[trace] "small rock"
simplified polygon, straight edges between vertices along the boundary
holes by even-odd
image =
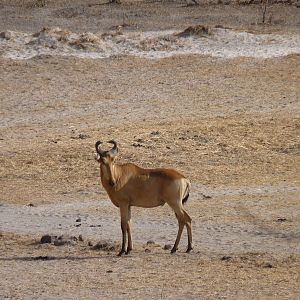
[[[146,245],[147,244],[148,245],[152,245],[156,243],[152,240],[148,240],[150,241],[147,241]]]
[[[111,270],[107,270],[106,273],[113,273],[113,271]]]
[[[55,240],[53,244],[56,246],[62,246],[68,243],[68,241],[64,240],[57,240],[59,239]]]
[[[27,204],[28,207],[34,207],[35,205],[31,203]]]
[[[135,147],[144,147],[142,144],[138,143],[133,143],[132,146]]]
[[[83,240],[83,239],[82,235],[79,235],[78,240],[82,242]]]
[[[76,221],[77,222],[81,222],[81,218],[77,218]]]
[[[155,131],[151,132],[151,135],[159,135],[161,133],[158,131]]]
[[[207,195],[206,195],[202,193],[202,197],[205,199],[211,199],[212,197],[213,196]]]
[[[164,245],[163,249],[165,250],[169,250],[173,247],[172,246],[171,244],[168,244]]]
[[[94,250],[113,251],[117,250],[117,248],[115,244],[111,242],[103,241],[101,241],[99,242],[91,248]]]
[[[264,263],[263,266],[265,268],[273,268],[273,265],[271,263],[267,262],[268,263]]]
[[[81,224],[77,224],[74,226],[79,227],[81,226]]]
[[[49,235],[43,235],[40,241],[41,244],[50,243],[52,242],[52,237]]]
[[[12,36],[10,32],[1,32],[0,34],[0,38],[7,39],[5,40],[10,40]]]
[[[151,251],[151,250],[147,248],[143,251],[145,251],[145,253],[150,253]]]
[[[86,139],[90,137],[89,135],[83,134],[79,134],[78,138],[81,139]]]
[[[279,223],[287,221],[287,219],[283,217],[279,217],[279,219],[278,217],[276,222],[280,222]]]
[[[224,256],[220,259],[223,261],[228,261],[232,259],[232,257],[230,256]]]
[[[93,247],[93,244],[90,240],[88,243],[88,246]]]

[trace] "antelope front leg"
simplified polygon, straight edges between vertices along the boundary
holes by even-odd
[[[119,256],[123,256],[125,253],[126,255],[125,247],[126,249],[126,236],[128,229],[128,206],[120,206],[121,221],[122,239],[122,246],[121,250],[118,255]]]

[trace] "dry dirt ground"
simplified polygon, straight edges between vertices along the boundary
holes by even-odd
[[[0,299],[291,299],[299,299],[300,235],[299,175],[300,171],[299,119],[300,53],[265,59],[249,57],[221,58],[194,54],[152,59],[122,55],[101,59],[85,59],[67,56],[37,55],[29,59],[10,59],[3,56],[0,47],[0,99],[1,103],[0,138],[1,153],[0,238]],[[221,25],[236,31],[299,36],[299,8],[295,5],[274,4],[268,9],[269,25],[260,25],[261,9],[259,5],[226,5],[202,2],[200,6],[188,6],[181,2],[127,2],[120,5],[96,5],[98,1],[45,1],[45,7],[36,7],[44,1],[0,1],[0,31],[35,33],[46,27],[60,27],[73,32],[107,32],[121,26],[123,31],[183,30],[191,25],[204,24],[210,27]],[[178,169],[192,181],[192,190],[186,208],[192,217],[195,246],[193,254],[185,254],[186,236],[182,240],[178,254],[172,255],[163,247],[174,242],[178,223],[168,206],[146,210],[135,208],[133,212],[133,235],[135,249],[129,257],[116,258],[121,236],[118,208],[113,207],[99,182],[99,167],[94,159],[95,140],[116,139],[120,144],[119,162],[132,162],[145,167],[170,167]],[[45,234],[63,236],[62,243],[40,244],[40,237]]]

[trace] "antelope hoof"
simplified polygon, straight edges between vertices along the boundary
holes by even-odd
[[[177,250],[178,249],[173,247],[171,250],[171,254],[175,253]]]
[[[129,255],[131,253],[132,249],[127,249],[126,253],[124,254]]]
[[[121,250],[118,254],[119,257],[124,256],[126,254],[125,250]]]
[[[190,253],[193,249],[193,247],[188,247],[186,251],[186,253]]]

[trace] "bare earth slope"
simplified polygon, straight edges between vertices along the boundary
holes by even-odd
[[[277,299],[296,299],[300,297],[299,282],[300,221],[299,186],[300,163],[299,126],[300,63],[299,10],[295,5],[274,4],[269,7],[268,14],[272,23],[265,26],[260,25],[261,9],[259,5],[220,5],[204,3],[190,7],[180,2],[165,3],[127,2],[120,5],[101,5],[96,1],[48,1],[44,7],[36,6],[44,1],[1,1],[0,6],[0,124],[0,276],[0,299]],[[185,255],[186,235],[177,254],[172,256],[164,247],[174,242],[177,230],[177,220],[168,206],[152,209],[133,209],[133,234],[135,251],[128,257],[116,258],[121,234],[118,209],[112,205],[99,183],[99,167],[94,159],[94,144],[96,140],[107,140],[112,138],[120,142],[120,162],[133,162],[144,167],[173,167],[191,179],[192,189],[186,208],[192,216],[195,247],[193,254]],[[179,36],[188,26],[206,24],[210,33],[190,31],[191,35]],[[64,236],[49,244],[40,244],[40,237],[45,234]]]

